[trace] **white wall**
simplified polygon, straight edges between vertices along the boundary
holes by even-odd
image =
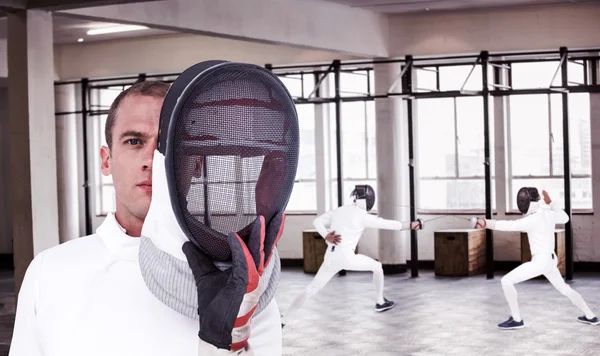
[[[483,50],[496,51],[521,51],[555,49],[561,46],[572,48],[588,48],[600,46],[600,37],[596,34],[600,32],[600,4],[522,8],[448,13],[431,13],[390,16],[390,56],[419,55],[435,55],[465,53],[478,53]]]

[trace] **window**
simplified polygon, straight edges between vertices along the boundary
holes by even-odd
[[[510,210],[516,211],[516,193],[522,186],[534,186],[548,191],[550,195],[564,198],[564,173],[562,95],[558,94],[512,96],[510,100],[510,143],[511,181],[509,186]],[[591,144],[590,103],[589,94],[569,94],[569,123],[570,141],[571,195],[573,209],[593,210],[591,171]]]
[[[376,180],[377,174],[376,158],[375,105],[374,101],[359,101],[355,102],[342,102],[341,107],[341,143],[343,187],[343,204],[350,203],[350,195],[355,185],[366,184],[371,185],[377,192],[377,184]],[[340,78],[340,87],[341,95],[348,96],[366,95],[373,90],[373,72],[364,70],[350,73],[341,73]],[[337,206],[337,184],[336,141],[335,104],[330,104],[329,131],[331,155],[332,185],[332,208]],[[377,210],[377,201],[373,210]]]
[[[105,134],[105,127],[107,115],[96,113],[98,111],[107,111],[118,95],[124,90],[130,86],[115,86],[90,89],[90,111],[92,111],[88,118],[89,122],[92,124],[94,135],[94,149],[87,151],[92,155],[95,169],[94,172],[96,179],[95,191],[96,193],[96,215],[105,215],[112,212],[116,209],[115,195],[112,176],[104,176],[100,169],[101,165],[99,153],[101,147],[107,145]]]
[[[514,63],[511,70],[512,80],[512,89],[519,89],[548,88],[552,86],[560,86],[562,82],[561,78],[562,72],[559,61],[549,61],[547,62]],[[567,67],[568,79],[571,85],[579,85],[584,84],[584,65],[582,61],[569,61]]]
[[[424,210],[478,210],[485,209],[485,189],[483,101],[482,97],[460,97],[454,98],[417,99],[417,132],[419,183],[419,207]],[[493,154],[493,120],[490,118],[490,154]],[[495,199],[492,193],[492,206],[495,206]],[[492,165],[491,170],[493,176],[494,169]]]
[[[294,187],[290,199],[286,208],[286,212],[311,212],[317,210],[316,168],[315,121],[315,104],[297,104],[296,108],[298,116],[300,133],[300,147],[298,167]],[[313,74],[309,74],[303,75],[294,75],[280,76],[279,78],[284,84],[293,98],[308,97],[314,88],[315,83]]]

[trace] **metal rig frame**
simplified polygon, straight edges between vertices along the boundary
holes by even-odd
[[[485,190],[485,217],[492,219],[489,112],[489,97],[534,94],[562,94],[565,210],[572,218],[571,195],[571,180],[569,136],[569,93],[600,93],[600,49],[583,49],[569,50],[564,46],[557,50],[547,51],[491,53],[487,51],[469,55],[416,57],[409,55],[402,58],[379,60],[339,61],[300,65],[278,66],[266,64],[266,68],[279,76],[300,75],[301,81],[307,75],[315,78],[315,89],[307,95],[302,89],[302,96],[294,98],[295,104],[334,104],[335,108],[338,204],[343,201],[343,190],[341,130],[342,126],[341,102],[369,101],[397,96],[407,101],[410,205],[411,221],[416,219],[414,136],[414,101],[422,98],[479,97],[483,98]],[[57,112],[56,115],[81,114],[83,122],[84,154],[84,180],[86,207],[86,232],[91,234],[91,217],[89,209],[89,173],[87,167],[87,121],[90,116],[107,114],[108,110],[92,110],[89,103],[90,90],[117,85],[130,85],[143,80],[157,78],[166,82],[173,82],[163,78],[175,78],[179,73],[148,75],[143,73],[136,76],[92,79],[84,78],[74,81],[59,81],[54,85],[79,84],[81,88],[81,110],[70,112]],[[340,88],[340,73],[362,71],[374,71],[374,65],[385,63],[401,65],[401,72],[387,92],[376,94],[369,84],[367,95],[342,95]],[[512,64],[517,63],[543,62],[560,61],[558,66],[547,88],[527,89],[513,89],[512,84]],[[439,70],[442,66],[473,65],[460,90],[441,91]],[[573,229],[571,220],[565,225],[566,261],[566,280],[573,280]],[[417,69],[436,72],[436,90],[426,90],[415,88],[413,75]],[[494,266],[493,233],[489,228],[486,232],[486,275],[488,279],[494,278]],[[418,277],[418,232],[411,229],[411,277]],[[568,62],[584,66],[584,83],[576,83],[568,80]],[[482,67],[482,90],[468,90],[464,89],[473,72],[478,65]],[[323,95],[320,86],[329,74],[333,74],[334,96]],[[552,85],[561,69],[561,85]],[[488,68],[493,69],[493,79],[488,78]],[[395,91],[400,82],[401,90]]]

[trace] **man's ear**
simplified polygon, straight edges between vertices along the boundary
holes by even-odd
[[[111,174],[110,157],[110,150],[111,149],[106,146],[102,146],[100,151],[101,161],[101,169],[102,173],[104,176],[108,176]]]

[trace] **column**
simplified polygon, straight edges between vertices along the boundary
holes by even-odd
[[[600,211],[600,133],[600,105],[600,93],[590,93],[591,149],[591,153],[592,159],[591,163],[592,183],[592,199],[594,212]],[[599,224],[600,220],[597,214],[593,214],[593,219],[589,219],[590,222],[589,233],[592,237],[587,241],[579,237],[575,238],[573,244],[575,261],[600,261],[600,243],[596,242],[595,237],[595,230],[594,225]]]
[[[376,194],[378,215],[384,218],[405,221],[410,220],[409,197],[408,154],[408,141],[407,126],[403,99],[396,97],[375,100],[376,116],[377,190]],[[379,230],[379,260],[383,265],[385,274],[406,273],[406,257],[408,252],[410,236],[409,231]],[[400,72],[400,63],[376,64],[374,68],[376,93],[381,94],[386,93]]]
[[[17,294],[26,270],[34,256],[42,251],[59,243],[56,155],[56,131],[54,109],[54,70],[52,13],[39,10],[26,10],[8,13],[8,38],[7,49],[8,57],[9,107],[8,124],[10,135],[8,156],[9,160],[8,180],[9,184],[8,204],[12,214],[12,230],[14,246],[15,281]]]
[[[58,202],[59,231],[60,243],[65,242],[82,236],[80,200],[82,185],[79,178],[79,156],[81,149],[81,144],[77,138],[81,136],[78,123],[83,118],[78,114],[56,115],[56,151]],[[78,107],[77,103],[79,86],[75,84],[55,85],[55,102],[56,112],[63,113],[76,111]]]

